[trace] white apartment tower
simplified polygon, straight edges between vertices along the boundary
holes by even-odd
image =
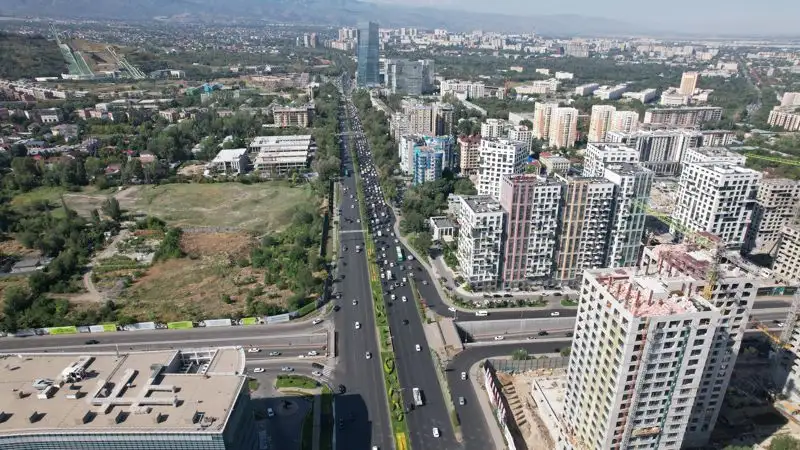
[[[559,108],[558,103],[536,103],[534,108],[533,129],[533,136],[538,139],[548,140],[549,138],[552,117],[554,110]]]
[[[523,142],[511,141],[507,139],[487,138],[482,138],[479,149],[480,165],[477,190],[479,195],[490,196],[499,200],[501,179],[503,175],[522,173],[528,153]]]
[[[614,208],[610,225],[606,267],[612,268],[621,267],[633,267],[637,265],[644,235],[646,217],[645,206],[649,200],[653,181],[653,172],[637,164],[608,164],[603,177],[615,184],[614,201]]]
[[[643,166],[651,170],[657,175],[661,176],[666,175],[672,176],[680,173],[680,164],[685,152],[688,148],[701,146],[703,142],[703,135],[699,131],[684,129],[676,129],[672,130],[640,130],[631,132],[613,131],[607,133],[606,138],[608,142],[621,143],[637,150],[640,155],[639,159]]]
[[[588,177],[603,177],[607,166],[614,164],[628,163],[631,164],[639,162],[639,152],[632,148],[619,144],[595,143],[589,143],[586,148],[584,162],[583,176]]]
[[[533,136],[532,132],[526,125],[517,125],[508,129],[507,135],[509,140],[513,141],[517,141],[525,143],[526,149],[529,154],[532,148]]]
[[[773,274],[777,281],[795,284],[800,283],[800,227],[796,224],[785,225],[781,230],[780,239],[780,244],[773,265]]]
[[[702,249],[692,244],[667,244],[645,249],[642,259],[641,269],[647,274],[660,274],[664,276],[683,276],[687,285],[704,296],[713,307],[719,310],[720,317],[716,322],[710,354],[700,359],[702,378],[691,412],[683,447],[702,447],[706,445],[717,420],[749,319],[757,292],[760,287],[759,268],[743,263],[737,253],[718,253],[712,249]],[[705,288],[711,282],[713,286]]]
[[[754,170],[722,163],[692,163],[683,165],[675,207],[672,218],[682,229],[670,232],[707,232],[719,237],[727,246],[741,246],[744,242],[746,232],[751,220],[754,199],[757,185],[761,178],[761,173]]]
[[[553,110],[550,125],[550,131],[548,137],[548,145],[552,148],[569,148],[574,147],[577,137],[577,124],[579,112],[576,108],[560,107]]]
[[[489,118],[485,122],[481,124],[481,136],[485,138],[500,138],[505,137],[507,132],[510,127],[510,123],[508,121],[501,119]]]
[[[492,290],[496,288],[500,276],[504,214],[498,202],[490,196],[461,196],[456,210],[458,214],[456,219],[460,227],[457,243],[457,257],[461,274],[474,290]]]
[[[566,439],[559,444],[563,449],[620,450],[638,449],[681,450],[689,424],[691,409],[702,382],[703,363],[710,354],[716,325],[720,316],[719,310],[688,288],[690,284],[685,276],[673,278],[637,275],[634,269],[588,270],[584,273],[567,377],[567,388],[564,405]]]
[[[594,105],[591,109],[590,124],[588,134],[588,142],[600,142],[605,141],[606,134],[610,129],[611,124],[616,108],[611,105]]]
[[[616,132],[630,133],[636,131],[639,127],[639,115],[637,111],[616,111],[613,116],[609,131]]]
[[[794,180],[784,179],[762,179],[758,184],[755,204],[751,226],[749,227],[746,239],[746,245],[748,249],[757,249],[767,253],[771,253],[779,241],[781,229],[792,222],[797,216],[800,205],[800,183]]]

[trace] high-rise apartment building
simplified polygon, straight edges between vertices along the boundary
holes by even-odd
[[[683,442],[683,448],[698,448],[706,446],[717,420],[749,319],[757,292],[763,282],[759,274],[760,268],[743,262],[735,251],[718,255],[715,250],[702,249],[692,244],[667,244],[645,249],[642,259],[641,269],[648,275],[655,274],[666,276],[684,277],[683,283],[702,294],[720,314],[715,330],[702,340],[712,339],[710,351],[706,357],[697,358],[701,367],[695,372],[703,374],[692,408]],[[714,285],[706,288],[710,281]],[[691,359],[692,353],[684,360]]]
[[[637,111],[617,111],[615,107],[610,105],[594,105],[591,112],[588,139],[589,142],[603,142],[607,140],[607,133],[612,132],[618,132],[629,133],[637,130],[639,117]]]
[[[424,72],[424,67],[422,61],[413,61],[405,59],[393,59],[386,61],[385,84],[386,88],[392,93],[416,96],[422,95],[424,91],[426,83]]]
[[[780,241],[775,259],[773,265],[773,274],[776,280],[796,285],[800,282],[800,225],[793,223],[782,227],[780,234]]]
[[[674,176],[680,173],[680,163],[687,148],[702,146],[703,138],[701,133],[694,130],[678,129],[670,130],[640,130],[629,133],[621,132],[608,132],[605,138],[610,142],[623,144],[638,151],[640,164],[651,170],[658,176]]]
[[[682,75],[680,87],[678,91],[681,95],[689,96],[693,95],[697,87],[698,82],[700,76],[698,72],[690,71],[692,72],[684,72]]]
[[[531,152],[533,140],[533,133],[527,126],[523,125],[517,125],[508,129],[507,135],[509,140],[521,142],[525,143],[526,149],[529,153]]]
[[[751,221],[753,206],[757,184],[761,178],[761,173],[754,170],[724,163],[694,163],[683,165],[675,208],[671,218],[683,229],[679,230],[672,229],[671,232],[707,232],[719,237],[726,245],[739,246],[743,244],[746,231]]]
[[[550,123],[550,131],[548,137],[548,145],[552,148],[569,148],[574,147],[577,137],[577,125],[579,112],[576,108],[560,107],[552,110],[552,117]]]
[[[614,449],[641,449],[680,450],[689,426],[689,414],[702,384],[703,364],[711,353],[714,333],[720,317],[720,311],[699,295],[687,288],[692,284],[684,277],[638,276],[635,269],[588,270],[584,273],[567,377],[564,407],[566,439],[559,444],[560,448],[601,450]]]
[[[379,75],[379,54],[380,50],[379,35],[379,28],[377,23],[368,22],[359,25],[357,32],[358,37],[357,52],[357,85],[360,87],[366,87],[375,86],[380,84]]]
[[[533,132],[534,137],[538,139],[548,140],[549,138],[551,122],[553,111],[559,108],[558,103],[541,103],[537,102],[534,107]]]
[[[798,112],[796,106],[775,106],[770,112],[767,123],[772,126],[781,128],[787,131],[800,131],[800,112]]]
[[[468,176],[478,172],[480,168],[480,155],[481,135],[474,135],[472,136],[462,136],[458,137],[460,170],[462,175],[466,175]]]
[[[481,124],[481,136],[485,138],[504,138],[511,126],[510,123],[502,119],[490,118]]]
[[[798,216],[800,205],[800,182],[793,180],[776,178],[778,179],[762,179],[758,183],[752,221],[746,236],[746,248],[751,251],[756,249],[770,254],[775,248],[780,238],[781,229],[785,226],[790,225]]]
[[[443,80],[440,84],[440,95],[443,97],[448,94],[464,96],[467,100],[485,97],[485,84],[481,81],[472,82],[468,81],[454,80]]]
[[[559,212],[562,189],[562,183],[530,174],[503,175],[500,190],[500,204],[506,214],[505,223],[505,240],[502,271],[502,289],[523,288],[530,283],[541,282],[549,279],[553,271],[559,221]]]
[[[690,106],[688,107],[662,108],[656,108],[646,111],[643,122],[655,124],[664,124],[685,127],[698,127],[705,123],[721,121],[722,113],[722,108],[710,106]]]
[[[434,104],[435,114],[435,132],[437,136],[450,136],[454,134],[453,130],[454,110],[452,104],[438,102]]]
[[[398,141],[398,153],[400,161],[400,169],[407,174],[413,174],[414,166],[414,150],[416,147],[425,145],[424,136],[417,134],[403,134]]]
[[[616,111],[615,107],[611,105],[594,105],[591,109],[590,124],[588,134],[588,142],[600,142],[605,141],[606,133],[610,131],[610,127],[613,116]]]
[[[435,109],[433,104],[423,104],[412,101],[403,101],[402,105],[404,113],[408,121],[409,133],[416,134],[431,135],[435,133]]]
[[[634,149],[624,145],[609,143],[589,143],[586,148],[584,162],[583,177],[604,177],[606,167],[614,164],[629,163],[639,163],[639,152]]]
[[[506,139],[488,138],[482,138],[479,149],[480,159],[480,166],[477,187],[478,194],[498,199],[500,194],[501,177],[509,174],[518,174],[524,172],[524,165],[528,154],[523,143]]]
[[[563,183],[561,212],[560,217],[561,222],[554,278],[566,284],[573,284],[579,280],[584,270],[603,267],[606,256],[608,233],[612,218],[615,185],[606,179],[591,177],[564,177],[557,174],[555,178]]]
[[[611,163],[606,166],[604,177],[615,185],[612,217],[609,229],[609,236],[605,266],[610,268],[623,267],[632,267],[638,264],[640,251],[643,245],[646,217],[645,206],[649,200],[653,181],[653,172],[638,164],[622,163]]]
[[[444,153],[428,146],[416,146],[414,149],[413,172],[413,184],[418,185],[427,182],[436,181],[442,177],[442,171],[444,164]]]
[[[460,272],[473,290],[494,290],[499,282],[500,271],[502,260],[502,240],[504,213],[498,202],[490,196],[460,196],[458,202],[456,220],[460,227],[457,242],[456,256],[459,262]]]

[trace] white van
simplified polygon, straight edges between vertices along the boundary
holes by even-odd
[[[475,316],[481,317],[485,317],[489,315],[488,311],[484,310],[479,310],[475,312]]]

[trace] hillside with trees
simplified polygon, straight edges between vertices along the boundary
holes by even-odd
[[[29,78],[47,76],[59,76],[66,71],[66,66],[55,42],[47,39],[42,36],[26,36],[14,34],[0,33],[0,78],[15,80],[21,78]]]

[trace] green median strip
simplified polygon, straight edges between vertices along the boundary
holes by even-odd
[[[377,338],[381,349],[380,355],[389,410],[395,446],[398,450],[410,449],[407,423],[405,419],[405,412],[399,379],[396,370],[395,357],[391,342],[391,333],[388,321],[380,280],[379,270],[375,261],[375,248],[370,232],[366,230],[365,247],[371,289],[373,297],[375,321],[378,332]],[[369,224],[366,209],[366,203],[362,183],[355,152],[351,148],[351,155],[354,166],[361,219],[363,224]]]

